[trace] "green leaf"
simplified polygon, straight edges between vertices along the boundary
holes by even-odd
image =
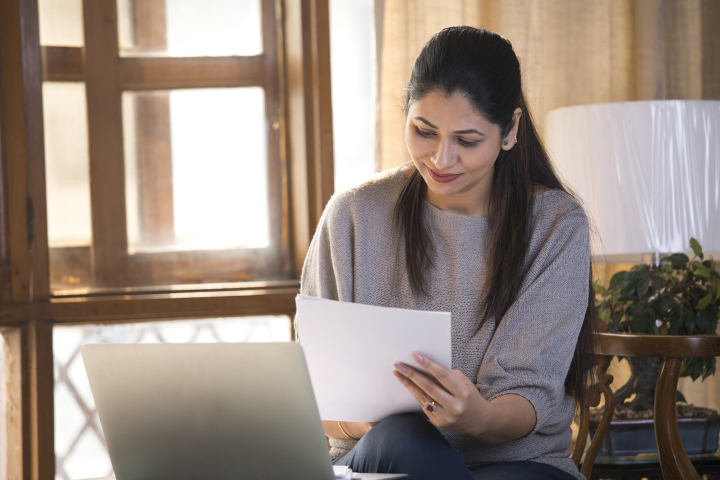
[[[703,372],[703,366],[701,362],[704,359],[698,358],[694,358],[689,361],[691,366],[689,369],[691,377],[693,381],[700,377]]]
[[[626,271],[622,271],[613,275],[611,279],[610,284],[609,286],[610,290],[617,290],[621,287],[624,277],[627,273]]]
[[[668,329],[668,335],[679,335],[686,323],[686,317],[682,317],[670,322],[670,325]]]
[[[611,311],[610,309],[606,307],[607,308],[602,308],[599,312],[599,316],[603,321],[608,322],[610,321],[611,317]]]
[[[694,238],[690,238],[690,244],[694,254],[702,259],[703,258],[702,253],[702,248],[698,241]]]
[[[705,312],[700,312],[696,317],[697,329],[699,330],[695,333],[699,334],[708,333],[709,321],[704,314]]]
[[[710,358],[705,358],[705,366],[706,370],[704,374],[703,375],[703,380],[709,376],[714,375],[716,371],[716,358],[712,357]]]
[[[631,280],[625,283],[621,291],[622,295],[631,299],[635,297],[637,286],[640,281],[640,278],[631,278]],[[626,278],[627,281],[627,275]]]
[[[662,277],[656,275],[652,277],[652,287],[654,291],[658,291],[664,286],[664,282],[662,278]]]
[[[709,366],[706,362],[704,366],[704,371],[702,375],[702,379],[703,381],[709,376],[714,374],[714,366]],[[705,359],[703,360],[707,360],[709,359]]]
[[[637,271],[633,268],[623,276],[621,286],[621,290],[625,290],[630,283],[639,279],[639,275]]]
[[[695,328],[696,324],[696,317],[694,313],[690,312],[687,316],[686,318],[685,325],[687,329],[687,334],[692,334]]]
[[[639,295],[641,296],[646,294],[650,285],[650,277],[644,277],[639,281],[637,289]]]
[[[713,299],[713,297],[712,293],[709,293],[703,297],[698,303],[696,307],[699,310],[704,310],[710,303]]]
[[[637,315],[632,318],[630,323],[631,329],[633,333],[651,333],[648,324],[647,318],[643,315]]]
[[[668,260],[674,266],[680,268],[685,266],[689,262],[689,258],[685,254],[681,253],[676,253],[662,259],[662,261]]]
[[[717,264],[716,264],[715,260],[711,257],[710,259],[703,262],[703,263],[710,271],[715,270]]]
[[[648,303],[647,299],[637,299],[629,305],[626,310],[631,316],[640,315],[644,315],[647,307]]]
[[[687,403],[687,401],[682,393],[678,390],[676,392],[676,402],[680,402]]]
[[[625,314],[624,309],[619,309],[615,311],[614,311],[612,315],[612,320],[609,325],[614,325],[618,326],[616,331],[620,331],[621,322],[624,323],[623,318]]]
[[[711,309],[705,309],[698,314],[698,317],[702,319],[702,329],[696,333],[705,334],[714,334],[716,329],[716,324],[714,320],[715,315]]]
[[[699,267],[701,268],[693,268],[693,270],[692,271],[694,275],[704,278],[708,278],[710,275],[710,271],[704,267]]]
[[[714,289],[716,293],[715,296],[715,300],[719,299],[720,297],[720,280],[713,278],[712,280],[712,284]]]
[[[647,273],[648,270],[649,272],[649,266],[645,264],[637,264],[639,265],[635,265],[631,268],[630,272],[641,274],[643,273]]]
[[[593,285],[594,289],[596,293],[601,295],[605,295],[608,293],[606,288],[598,281],[596,281]]]
[[[676,306],[677,305],[675,300],[674,299],[669,297],[664,297],[666,298],[662,298],[659,302],[656,302],[656,306],[664,312],[666,312],[670,310]]]

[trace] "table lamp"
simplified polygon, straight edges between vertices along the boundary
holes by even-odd
[[[720,252],[720,101],[663,100],[611,103],[574,106],[553,110],[548,114],[546,125],[548,150],[561,176],[580,198],[601,241],[593,241],[593,255],[606,256],[606,261],[613,263],[627,257],[652,254],[657,264],[661,254],[691,250],[688,242],[692,236],[699,241],[705,252]]]

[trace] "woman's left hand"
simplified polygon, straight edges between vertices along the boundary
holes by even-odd
[[[491,403],[484,399],[473,382],[468,379],[463,373],[457,370],[449,370],[426,356],[413,352],[414,359],[433,376],[430,376],[411,366],[400,363],[395,364],[394,375],[410,392],[422,406],[425,413],[433,424],[440,428],[475,436],[481,436],[484,430],[483,426],[492,418],[489,414],[492,409]]]

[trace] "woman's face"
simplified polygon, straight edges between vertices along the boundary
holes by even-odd
[[[408,111],[405,135],[407,147],[414,164],[428,185],[427,200],[438,208],[467,216],[482,217],[487,216],[494,163],[501,149],[510,150],[514,145],[521,109],[516,109],[513,116],[513,127],[507,137],[501,137],[500,127],[480,115],[462,94],[454,94],[449,97],[439,91],[434,91],[412,103]]]

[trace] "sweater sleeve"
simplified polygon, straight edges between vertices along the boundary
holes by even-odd
[[[567,407],[564,384],[587,308],[589,281],[589,229],[587,219],[580,206],[565,214],[536,219],[537,224],[533,230],[526,275],[516,300],[504,316],[494,334],[479,370],[477,387],[488,401],[505,394],[518,394],[530,401],[536,411],[536,425],[531,433],[552,434],[567,426],[558,424],[557,408],[562,404]]]
[[[309,296],[349,302],[353,302],[354,226],[353,216],[352,192],[348,191],[337,195],[331,198],[322,215],[306,256],[301,277],[300,294]],[[295,320],[296,338],[299,341],[299,332]]]
[[[351,192],[346,192],[332,197],[324,211],[310,245],[304,264],[301,279],[300,294],[321,298],[353,302],[354,232],[355,228],[353,218],[354,209],[351,200]],[[338,457],[350,451],[357,442],[349,439],[345,440],[329,438],[331,458]],[[297,342],[301,340],[296,317],[294,321]]]

